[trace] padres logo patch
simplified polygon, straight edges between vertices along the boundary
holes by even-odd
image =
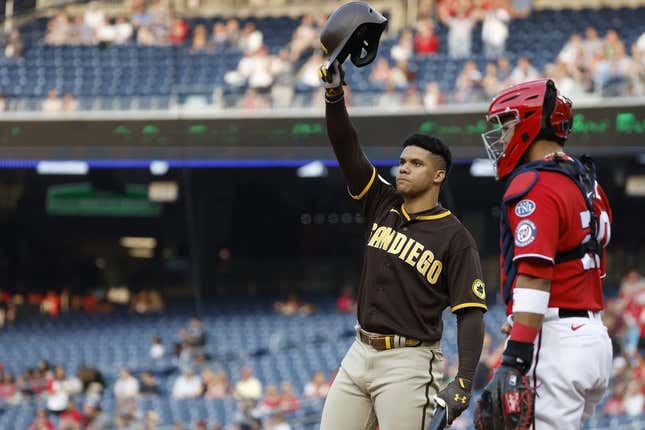
[[[525,217],[531,215],[535,211],[536,207],[535,202],[529,199],[524,199],[517,203],[514,210],[516,216],[521,217]]]
[[[524,247],[528,245],[533,242],[536,236],[537,230],[535,225],[532,221],[528,220],[522,220],[517,226],[515,232],[515,238],[514,242],[516,247]]]
[[[472,285],[472,289],[475,295],[482,300],[485,300],[486,296],[485,286],[484,282],[480,279],[475,279]]]

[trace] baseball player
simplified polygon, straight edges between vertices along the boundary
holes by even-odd
[[[380,430],[417,430],[426,428],[437,404],[445,406],[449,424],[469,406],[472,381],[483,343],[483,314],[486,310],[485,291],[477,248],[472,236],[450,211],[441,206],[437,198],[451,166],[451,152],[439,138],[415,133],[404,140],[395,187],[383,179],[362,151],[344,103],[343,70],[337,59],[328,66],[321,66],[319,73],[325,91],[327,131],[334,151],[347,182],[349,194],[360,205],[366,221],[364,262],[357,299],[358,315],[357,337],[346,354],[326,399],[321,422],[321,430],[362,430],[375,428],[378,423]],[[456,378],[445,387],[441,387],[443,363],[440,341],[442,334],[442,313],[447,306],[457,315],[459,368]]]
[[[612,364],[612,346],[600,314],[603,308],[602,281],[605,276],[605,248],[610,240],[612,215],[608,201],[596,178],[593,163],[587,157],[575,158],[563,152],[563,146],[569,135],[572,123],[571,101],[558,93],[553,81],[544,79],[513,86],[496,95],[489,108],[487,120],[496,127],[482,135],[489,157],[495,164],[498,179],[506,179],[501,215],[501,239],[502,295],[506,303],[510,331],[502,361],[478,402],[474,425],[481,430],[500,429],[579,430],[584,420],[592,415],[609,382]]]

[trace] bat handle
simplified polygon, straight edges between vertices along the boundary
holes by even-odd
[[[443,406],[437,405],[435,411],[434,415],[427,430],[443,430],[446,425],[446,410]]]

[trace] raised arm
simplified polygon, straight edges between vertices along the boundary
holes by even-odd
[[[347,181],[350,192],[354,195],[360,194],[372,177],[374,168],[363,152],[359,144],[357,133],[349,117],[344,100],[343,83],[344,74],[341,66],[335,61],[328,70],[322,65],[319,72],[320,79],[325,90],[326,112],[326,122],[327,132],[336,157]]]

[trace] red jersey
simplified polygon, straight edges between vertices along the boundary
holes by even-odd
[[[549,171],[540,171],[537,181],[530,191],[520,199],[507,206],[507,214],[511,230],[514,235],[514,254],[513,259],[517,268],[517,273],[551,280],[549,307],[554,307],[597,311],[603,309],[602,280],[605,276],[605,248],[610,241],[612,216],[608,200],[600,185],[596,183],[593,205],[598,220],[597,239],[603,250],[600,256],[588,253],[582,258],[555,264],[556,254],[570,251],[588,239],[591,232],[590,224],[591,218],[581,191],[572,179],[563,174]],[[506,195],[511,195],[526,187],[529,172],[515,177],[507,189]],[[504,263],[502,255],[501,261],[502,286],[505,282]],[[507,305],[507,314],[512,312],[512,299]]]
[[[428,37],[424,37],[420,35],[415,35],[414,42],[416,53],[421,55],[428,54],[436,54],[439,50],[440,40],[436,35],[432,35]]]

